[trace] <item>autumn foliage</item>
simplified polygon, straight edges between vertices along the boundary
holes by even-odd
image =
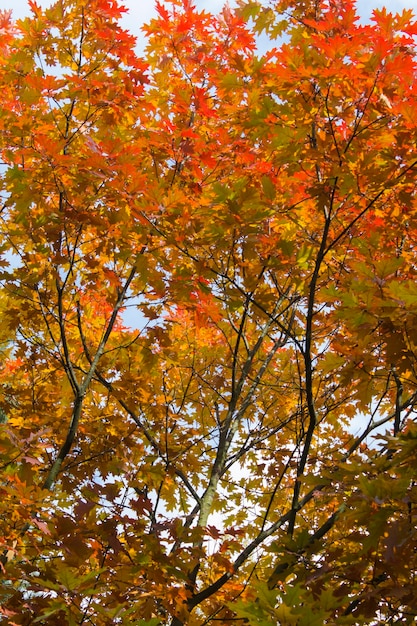
[[[244,0],[216,15],[198,11],[189,0],[156,3],[157,15],[145,28],[147,47],[143,56],[135,50],[135,39],[119,25],[123,9],[115,0],[59,0],[47,10],[30,1],[31,17],[16,22],[7,11],[0,16],[0,152],[1,156],[0,269],[0,478],[1,618],[6,624],[189,626],[224,624],[323,626],[413,623],[417,615],[417,151],[416,25],[410,12],[375,11],[371,23],[360,23],[352,0]],[[267,53],[255,50],[259,34]]]

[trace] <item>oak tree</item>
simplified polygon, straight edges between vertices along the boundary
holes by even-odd
[[[15,22],[8,11],[0,16],[0,146],[1,160],[0,283],[1,615],[7,624],[80,624],[195,625],[236,623],[298,625],[411,623],[417,616],[417,424],[417,287],[416,24],[410,11],[397,15],[378,9],[369,24],[360,23],[352,0],[243,0],[215,15],[197,10],[190,0],[156,2],[157,15],[145,28],[147,46],[143,56],[135,50],[135,38],[119,25],[124,8],[114,0],[60,0],[45,10],[30,0],[30,17]],[[257,53],[256,36],[268,41],[266,54]]]

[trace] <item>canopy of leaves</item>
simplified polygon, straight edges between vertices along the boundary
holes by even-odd
[[[7,624],[194,626],[212,624],[292,625],[411,623],[417,616],[417,424],[417,208],[416,25],[409,11],[397,15],[375,10],[371,24],[359,23],[352,0],[245,0],[217,15],[197,11],[190,0],[157,3],[157,16],[145,28],[148,43],[144,56],[137,55],[134,38],[119,25],[123,10],[116,0],[60,0],[45,10],[30,0],[31,17],[15,22],[7,11],[0,14],[0,196],[0,452],[0,537],[1,559],[0,614]],[[256,53],[255,38],[260,33],[271,41],[265,56]],[[362,427],[355,431],[351,423],[360,414]]]

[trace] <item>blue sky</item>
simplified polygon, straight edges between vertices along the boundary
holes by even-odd
[[[140,26],[151,18],[154,13],[154,4],[153,0],[122,0],[122,2],[130,12],[124,17],[124,26],[143,41],[140,30]],[[389,11],[396,12],[401,11],[405,8],[412,8],[417,15],[417,0],[358,0],[357,4],[359,12],[365,19],[369,19],[373,9],[385,6]],[[29,13],[26,0],[0,0],[0,9],[12,9],[14,18],[19,18],[23,17]],[[195,0],[198,7],[213,12],[217,12],[224,4],[226,0]],[[52,2],[48,0],[37,0],[38,3],[44,6],[49,6]],[[230,4],[233,4],[233,0],[230,0]]]

